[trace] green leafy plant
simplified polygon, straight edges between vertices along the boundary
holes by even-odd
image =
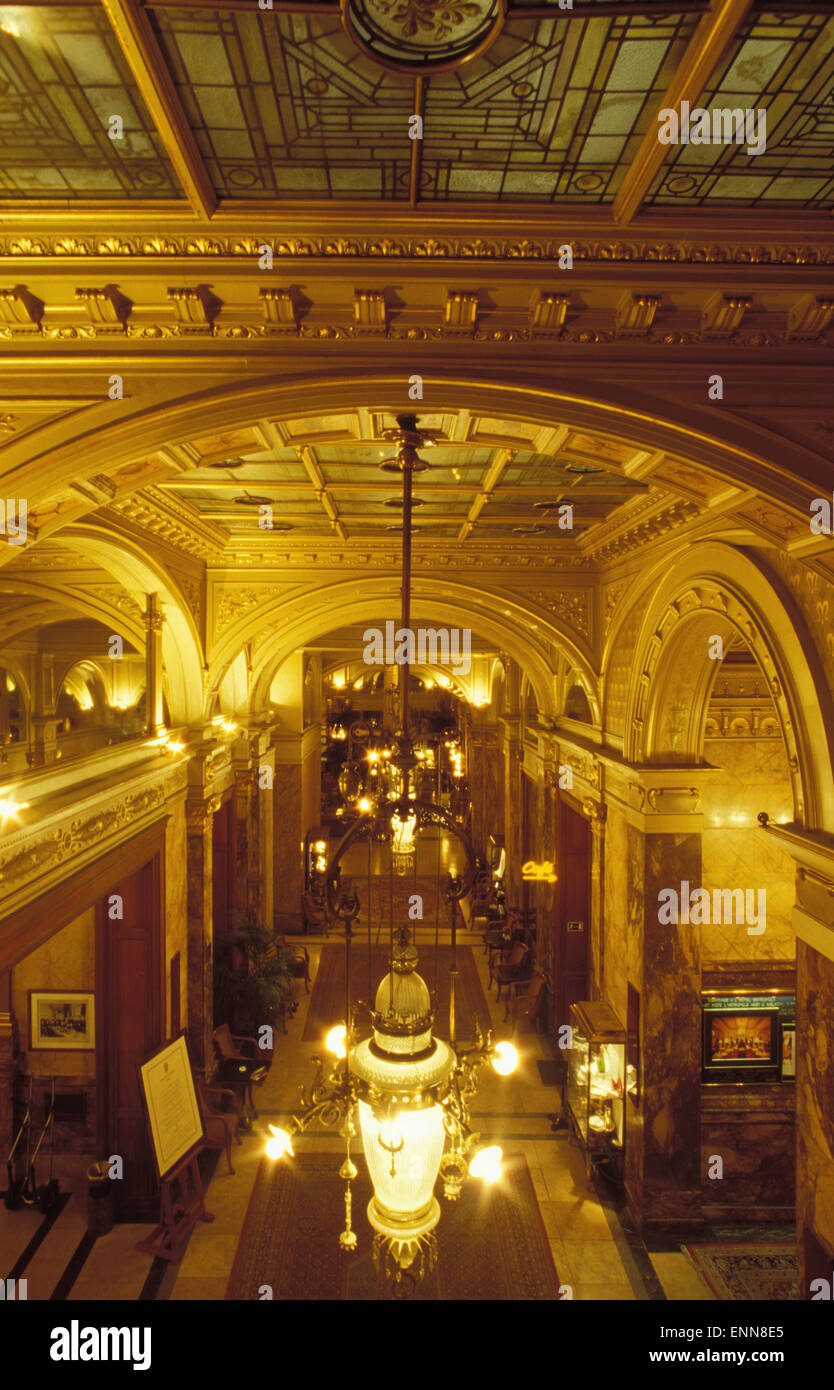
[[[248,914],[238,914],[235,919],[236,930],[216,941],[214,960],[214,1002],[215,1024],[228,1023],[235,1033],[254,1034],[263,1023],[273,1024],[283,1011],[294,1012],[295,1006],[292,969],[293,953],[278,948],[270,930]]]

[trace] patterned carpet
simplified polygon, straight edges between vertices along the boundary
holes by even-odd
[[[717,1299],[723,1301],[791,1301],[797,1299],[797,1267],[795,1247],[792,1243],[724,1243],[708,1245],[685,1245],[680,1247]]]
[[[358,1157],[359,1176],[353,1184],[353,1226],[359,1238],[358,1250],[349,1255],[339,1248],[338,1237],[344,1225],[343,1182],[337,1177],[340,1155],[303,1155],[290,1162],[261,1161],[226,1294],[228,1300],[258,1300],[263,1285],[270,1285],[276,1300],[328,1300],[373,1301],[391,1299],[390,1292],[378,1285],[371,1258],[372,1232],[365,1212],[372,1192],[363,1157]],[[507,1155],[503,1182],[489,1188],[469,1178],[457,1202],[441,1201],[441,1218],[437,1228],[438,1260],[436,1268],[412,1294],[412,1301],[559,1300],[559,1283],[524,1156]]]
[[[314,983],[302,1041],[320,1041],[334,1025],[344,1021],[344,947],[339,943],[324,944]],[[457,946],[458,976],[456,986],[456,1034],[459,1039],[473,1037],[475,1017],[484,1031],[489,1025],[490,1015],[471,947]],[[438,950],[438,974],[437,979],[438,1009],[434,1032],[441,1038],[448,1039],[450,946],[440,946]],[[351,953],[351,994],[353,999],[369,999],[369,953],[367,944],[354,942]],[[388,971],[388,947],[371,947],[371,989],[374,996],[380,981]],[[420,954],[417,968],[431,991],[435,982],[435,954],[433,946],[418,946]]]
[[[390,931],[391,905],[393,899],[393,920],[395,928],[402,923],[417,927],[421,934],[427,930],[434,931],[436,911],[439,901],[439,925],[441,930],[448,928],[451,921],[450,907],[438,893],[435,876],[415,876],[410,873],[404,876],[374,875],[369,879],[360,874],[350,876],[350,884],[359,897],[360,916],[357,930],[367,930],[369,899],[373,939],[385,939]],[[413,924],[408,915],[412,897],[416,894],[421,897],[422,918]]]

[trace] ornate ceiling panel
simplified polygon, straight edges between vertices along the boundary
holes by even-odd
[[[430,468],[418,476],[415,491],[414,525],[416,540],[523,542],[575,544],[627,503],[649,494],[649,484],[625,476],[621,470],[636,451],[605,437],[558,428],[547,430],[520,422],[462,415],[438,417],[439,441],[423,454]],[[172,495],[226,531],[234,545],[270,539],[259,506],[271,504],[274,528],[318,538],[338,530],[343,539],[353,541],[393,539],[401,527],[401,500],[397,479],[379,469],[381,460],[392,457],[392,446],[382,439],[382,430],[394,421],[381,412],[362,412],[354,416],[291,420],[263,427],[277,440],[291,439],[294,446],[242,452],[230,468],[203,466],[158,485],[167,496]],[[473,445],[472,438],[489,440],[489,445]]]
[[[102,8],[95,5],[42,7],[0,7],[0,194],[1,198],[121,199],[182,199],[181,191],[158,134],[134,82],[124,56]],[[108,135],[113,116],[121,118],[121,139]]]
[[[611,201],[683,53],[697,16],[591,18],[564,23],[558,18],[532,21],[513,13],[500,36],[483,57],[454,72],[432,78],[426,96],[421,198],[588,202]]]
[[[6,153],[0,179],[0,198],[127,200],[186,200],[169,158],[173,141],[183,159],[192,134],[205,169],[192,172],[222,199],[316,204],[357,200],[386,202],[611,205],[680,65],[703,10],[612,14],[602,1],[566,12],[554,0],[543,6],[512,2],[496,37],[462,65],[434,72],[424,62],[448,43],[476,41],[496,4],[429,6],[422,0],[356,0],[385,30],[398,33],[406,70],[395,70],[362,51],[331,7],[298,0],[291,13],[236,6],[149,4],[141,8],[150,25],[142,56],[152,88],[142,87],[156,117],[165,105],[164,89],[173,83],[174,126],[156,129],[104,7],[93,4],[3,7],[0,28],[0,122]],[[699,106],[766,109],[769,133],[765,153],[751,156],[742,144],[670,146],[663,167],[646,195],[647,204],[819,208],[833,204],[834,19],[823,13],[770,13],[754,8],[698,100]],[[422,139],[409,139],[409,122],[422,112]],[[109,138],[111,117],[122,120],[122,139]],[[408,66],[420,70],[417,89]]]
[[[358,52],[336,15],[292,14],[157,9],[151,11],[162,50],[215,189],[224,197],[306,199],[408,197],[411,150],[407,124],[413,109],[413,79],[387,70]]]
[[[749,155],[744,144],[674,146],[646,202],[661,204],[796,205],[811,208],[830,206],[834,195],[834,17],[798,13],[781,16],[769,13],[752,15],[739,32],[708,89],[698,98],[698,107],[714,109],[753,109],[766,111],[766,148],[762,154]]]

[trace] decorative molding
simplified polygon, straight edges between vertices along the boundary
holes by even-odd
[[[617,583],[605,586],[602,591],[603,601],[603,635],[607,636],[617,605],[630,584],[630,580],[623,580]]]
[[[186,768],[185,764],[172,771],[152,774],[153,781],[146,776],[133,791],[123,783],[117,788],[90,800],[99,803],[69,819],[64,812],[56,813],[48,826],[34,825],[16,832],[4,854],[0,852],[0,892],[5,899],[36,879],[40,888],[46,878],[67,861],[86,861],[112,847],[109,841],[126,838],[127,832],[134,833],[140,824],[161,808],[167,800],[185,788]]]
[[[653,515],[635,525],[624,526],[620,533],[609,540],[589,547],[589,552],[597,563],[607,564],[630,550],[659,540],[700,513],[701,509],[694,503],[681,498],[666,506],[658,506],[656,499],[651,499],[656,509]]]
[[[210,824],[213,816],[221,807],[221,798],[219,794],[213,794],[201,801],[194,801],[190,799],[186,801],[186,825],[188,834],[202,834]]]
[[[726,338],[736,335],[744,317],[752,302],[752,298],[747,296],[728,295],[717,291],[707,302],[702,311],[701,320],[701,331],[704,337],[709,339]]]
[[[491,240],[454,236],[441,239],[420,236],[358,237],[297,236],[272,241],[273,260],[360,258],[364,260],[437,260],[538,261],[558,267],[563,239],[497,238]],[[572,242],[574,265],[578,262],[609,264],[613,262],[678,264],[801,265],[834,265],[834,246],[829,238],[820,237],[818,241],[753,241],[743,243],[687,239],[601,239]],[[81,257],[167,259],[190,257],[228,258],[257,265],[262,239],[234,234],[171,233],[135,236],[45,233],[32,236],[9,233],[0,237],[0,257],[53,258]]]
[[[587,638],[590,631],[589,609],[590,597],[588,590],[555,589],[551,590],[537,590],[525,589],[521,594],[513,595],[527,602],[533,602],[563,621]]]
[[[274,598],[278,592],[274,584],[247,585],[221,583],[216,585],[214,593],[215,611],[214,634],[219,634],[226,628],[232,625],[245,613],[254,607],[262,605],[270,598]]]
[[[178,500],[150,485],[121,500],[114,501],[100,514],[106,518],[109,513],[115,513],[117,517],[129,520],[149,531],[160,540],[175,546],[203,560],[216,561],[225,548],[228,540],[226,533],[212,523],[204,521],[193,508],[187,508]]]

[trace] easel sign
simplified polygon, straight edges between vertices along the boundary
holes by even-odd
[[[185,1035],[181,1033],[177,1038],[164,1044],[139,1066],[140,1081],[159,1179],[163,1180],[204,1138],[203,1122],[199,1111]]]
[[[138,1067],[139,1081],[158,1174],[161,1184],[161,1210],[159,1223],[151,1235],[138,1244],[138,1248],[156,1257],[177,1261],[181,1257],[188,1236],[198,1220],[213,1221],[213,1216],[206,1212],[197,1158],[203,1147],[204,1131],[195,1090],[185,1034],[181,1033],[177,1038],[162,1045]]]

